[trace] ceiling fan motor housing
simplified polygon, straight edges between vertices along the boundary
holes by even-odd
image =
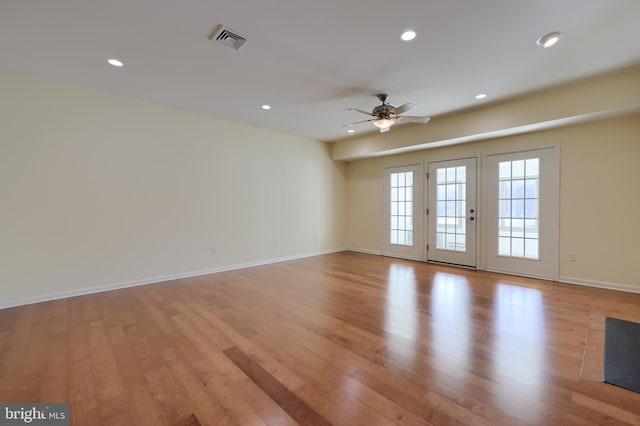
[[[392,119],[396,117],[395,108],[396,107],[390,104],[384,104],[379,106],[378,106],[373,109],[372,114],[377,117],[382,118]]]
[[[373,109],[371,113],[357,108],[349,108],[349,110],[355,111],[375,118],[364,120],[342,126],[344,127],[366,122],[370,122],[375,126],[381,129],[381,132],[388,131],[391,125],[395,124],[397,120],[403,120],[402,123],[426,123],[429,121],[429,117],[410,116],[403,116],[404,113],[417,107],[417,105],[412,103],[406,103],[398,107],[394,105],[387,103],[388,98],[388,94],[378,94],[377,97],[383,103]]]

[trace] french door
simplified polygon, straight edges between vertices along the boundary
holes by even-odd
[[[383,235],[382,254],[390,256],[419,260],[423,259],[423,234],[422,219],[423,205],[422,201],[423,187],[423,171],[422,164],[384,169],[383,186]]]
[[[466,158],[457,160],[434,162],[427,163],[428,177],[427,238],[428,242],[427,251],[427,260],[454,264],[472,267],[476,267],[476,241],[477,227],[476,184],[477,177],[476,168],[476,158]]]
[[[485,214],[486,270],[503,272],[549,279],[557,279],[558,271],[558,215],[559,193],[559,147],[554,147],[486,156],[485,202],[484,209]]]

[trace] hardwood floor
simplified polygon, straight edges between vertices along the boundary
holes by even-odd
[[[379,425],[383,424],[482,425],[640,424],[640,394],[601,383],[605,316],[640,322],[640,295],[555,283],[349,252],[345,252],[246,269],[0,310],[0,402],[69,402],[72,425],[285,425],[294,424]]]

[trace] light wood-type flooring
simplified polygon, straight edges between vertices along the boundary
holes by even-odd
[[[251,268],[0,310],[0,402],[70,402],[72,425],[288,425],[292,424],[333,425],[543,425],[640,424],[640,394],[601,382],[605,316],[640,322],[640,295],[515,277],[350,252],[343,252]]]

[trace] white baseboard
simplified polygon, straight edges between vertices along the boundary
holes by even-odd
[[[37,303],[60,299],[91,294],[113,290],[157,283],[179,279],[211,274],[228,271],[264,265],[327,254],[345,251],[351,249],[343,248],[335,249],[323,250],[275,258],[261,260],[194,271],[140,279],[126,282],[116,283],[99,286],[43,295],[20,299],[12,300],[8,302],[0,302],[0,309]]]
[[[188,272],[147,278],[130,281],[68,291],[14,300],[6,302],[0,302],[0,309],[72,297],[85,295],[119,289],[145,285],[174,280],[252,267],[282,262],[309,257],[345,251],[351,251],[375,255],[381,255],[381,251],[350,247],[317,251],[275,258],[267,259]],[[564,283],[581,285],[627,292],[640,293],[640,285],[636,286],[627,284],[598,281],[572,277],[560,276],[557,281]]]
[[[591,280],[579,278],[560,276],[558,281],[564,283],[581,285],[601,288],[634,293],[640,293],[640,285],[636,286],[627,284],[607,282],[601,281]]]
[[[381,255],[381,251],[367,249],[350,247],[345,250],[352,251],[367,254],[377,255]]]
[[[509,275],[528,278],[544,280],[549,281],[556,281],[555,277],[543,276],[534,275],[528,274],[524,274],[512,271],[504,270],[493,268],[485,268],[484,270],[487,272]]]

